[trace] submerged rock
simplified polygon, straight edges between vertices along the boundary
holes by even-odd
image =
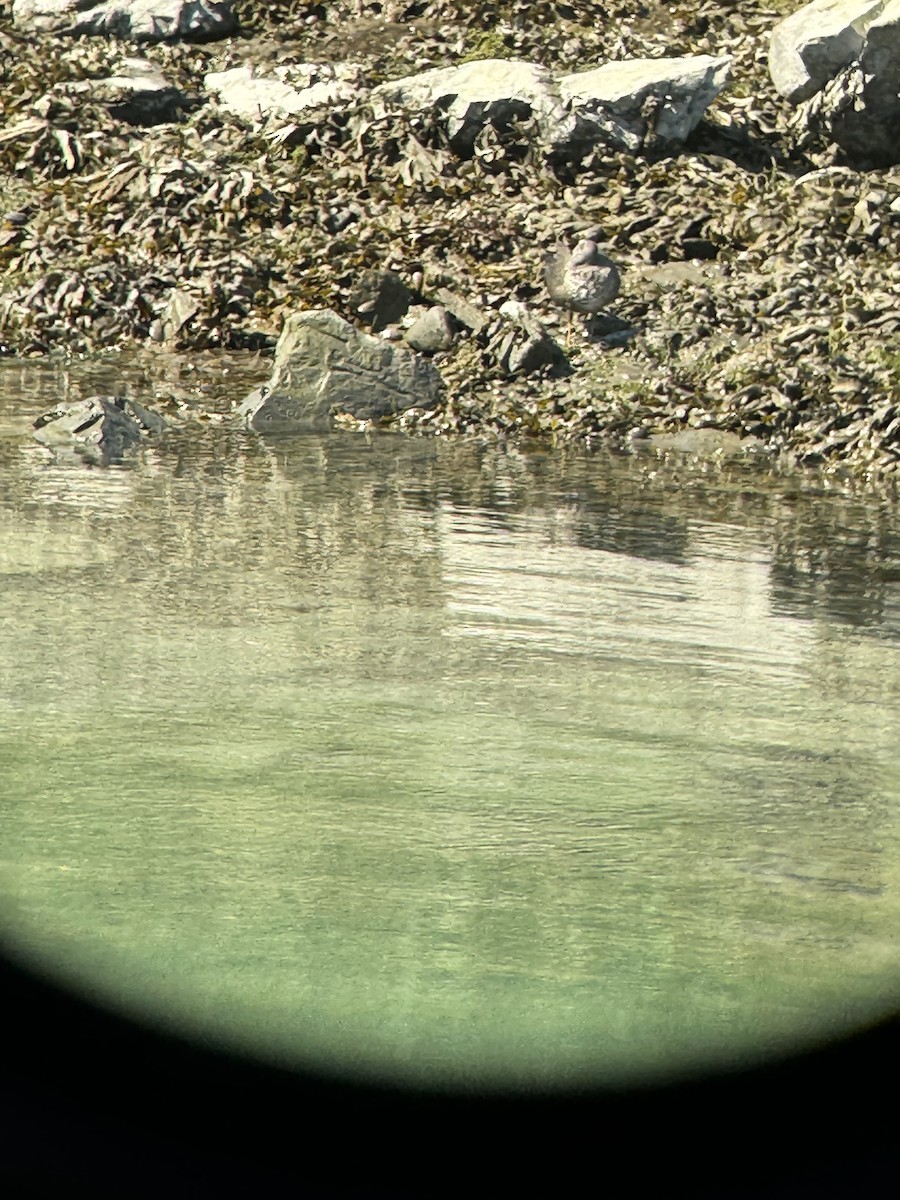
[[[735,433],[711,428],[682,429],[673,433],[655,433],[633,443],[635,448],[646,448],[661,453],[673,452],[679,454],[693,456],[704,460],[719,457],[734,457],[739,455],[761,453],[764,449],[764,443],[758,438],[751,436],[742,437]]]
[[[233,31],[237,25],[232,10],[232,0],[14,0],[12,13],[14,24],[25,32],[77,35],[108,35],[136,41],[161,41],[169,39],[203,39],[221,37]]]
[[[53,410],[39,417],[34,423],[34,437],[47,448],[68,450],[97,465],[106,465],[122,460],[128,451],[136,448],[150,436],[159,436],[166,428],[166,422],[156,413],[133,400],[119,396],[93,396]]]
[[[436,404],[442,392],[442,378],[432,363],[406,347],[360,332],[330,309],[301,311],[288,318],[276,348],[274,369],[268,385],[253,392],[238,409],[238,416],[260,432],[318,431],[333,428],[335,415],[348,415],[358,421],[378,421],[417,405]]]

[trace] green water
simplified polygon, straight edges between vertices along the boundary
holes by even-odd
[[[714,472],[558,451],[552,454],[349,434],[263,442],[219,424],[192,427],[126,469],[94,470],[30,444],[27,423],[58,395],[109,389],[104,376],[8,366],[0,374],[0,769],[0,912],[8,945],[56,978],[141,1018],[274,1060],[399,1079],[478,1086],[645,1078],[769,1054],[854,1027],[896,1005],[900,994],[900,509],[890,501],[854,502],[792,477],[771,483],[746,466]],[[147,402],[205,394],[223,407],[258,380],[224,376],[220,364],[155,383],[136,372],[124,388]]]

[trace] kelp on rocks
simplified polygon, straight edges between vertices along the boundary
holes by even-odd
[[[477,307],[485,321],[438,357],[448,396],[439,407],[408,412],[395,423],[410,429],[610,439],[630,446],[654,432],[707,426],[757,437],[770,449],[870,476],[894,475],[900,458],[900,314],[896,307],[900,252],[900,169],[859,170],[797,127],[765,71],[768,32],[788,8],[782,2],[544,5],[540,22],[529,2],[316,3],[244,0],[236,5],[242,32],[221,42],[133,47],[107,39],[46,39],[39,52],[8,23],[8,5],[0,6],[0,213],[0,334],[7,354],[88,353],[137,341],[183,349],[270,350],[290,310],[325,307],[353,321],[354,286],[366,270],[393,269],[429,304],[445,288]],[[579,162],[555,159],[542,147],[532,118],[484,126],[464,158],[450,145],[440,116],[378,111],[369,101],[370,90],[383,81],[467,59],[507,57],[542,63],[558,75],[614,58],[730,54],[733,80],[680,151],[648,144],[639,155],[597,148]],[[623,275],[615,316],[636,335],[613,346],[579,341],[566,374],[553,362],[525,377],[510,375],[498,351],[507,328],[503,305],[523,302],[551,328],[563,328],[541,285],[540,262],[547,248],[597,226]],[[263,73],[309,62],[352,62],[360,80],[356,103],[261,120],[233,116],[203,87],[206,73],[250,64]],[[115,76],[123,59],[139,53],[188,99],[177,121],[129,125],[97,91],[74,86]]]

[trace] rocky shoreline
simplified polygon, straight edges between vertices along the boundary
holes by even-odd
[[[867,480],[900,479],[900,170],[835,143],[816,95],[803,110],[776,91],[767,65],[770,30],[799,5],[751,0],[741,5],[564,4],[500,3],[245,3],[204,5],[218,19],[227,9],[234,31],[191,40],[34,33],[23,25],[23,8],[0,2],[3,126],[0,130],[0,341],[6,355],[85,354],[138,345],[170,351],[241,350],[268,355],[296,313],[324,309],[391,347],[427,360],[441,383],[426,401],[362,415],[338,409],[337,423],[445,434],[457,432],[664,447],[700,430],[774,456]],[[680,144],[642,128],[635,145],[600,143],[569,154],[550,147],[536,105],[473,125],[461,146],[440,107],[427,110],[393,100],[398,80],[465,63],[531,62],[558,80],[612,61],[695,57],[729,61],[728,77]],[[589,337],[551,303],[541,280],[541,258],[558,243],[570,246],[591,228],[622,273],[620,295]],[[224,81],[265,81],[268,107],[228,104]],[[315,102],[290,109],[292,95],[308,90]]]

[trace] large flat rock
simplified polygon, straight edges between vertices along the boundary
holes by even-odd
[[[405,346],[363,333],[329,309],[299,311],[288,318],[276,348],[274,367],[269,383],[246,398],[237,415],[260,432],[312,432],[332,429],[336,413],[347,414],[361,421],[376,421],[414,406],[434,405],[443,390],[441,376],[432,363]]]

